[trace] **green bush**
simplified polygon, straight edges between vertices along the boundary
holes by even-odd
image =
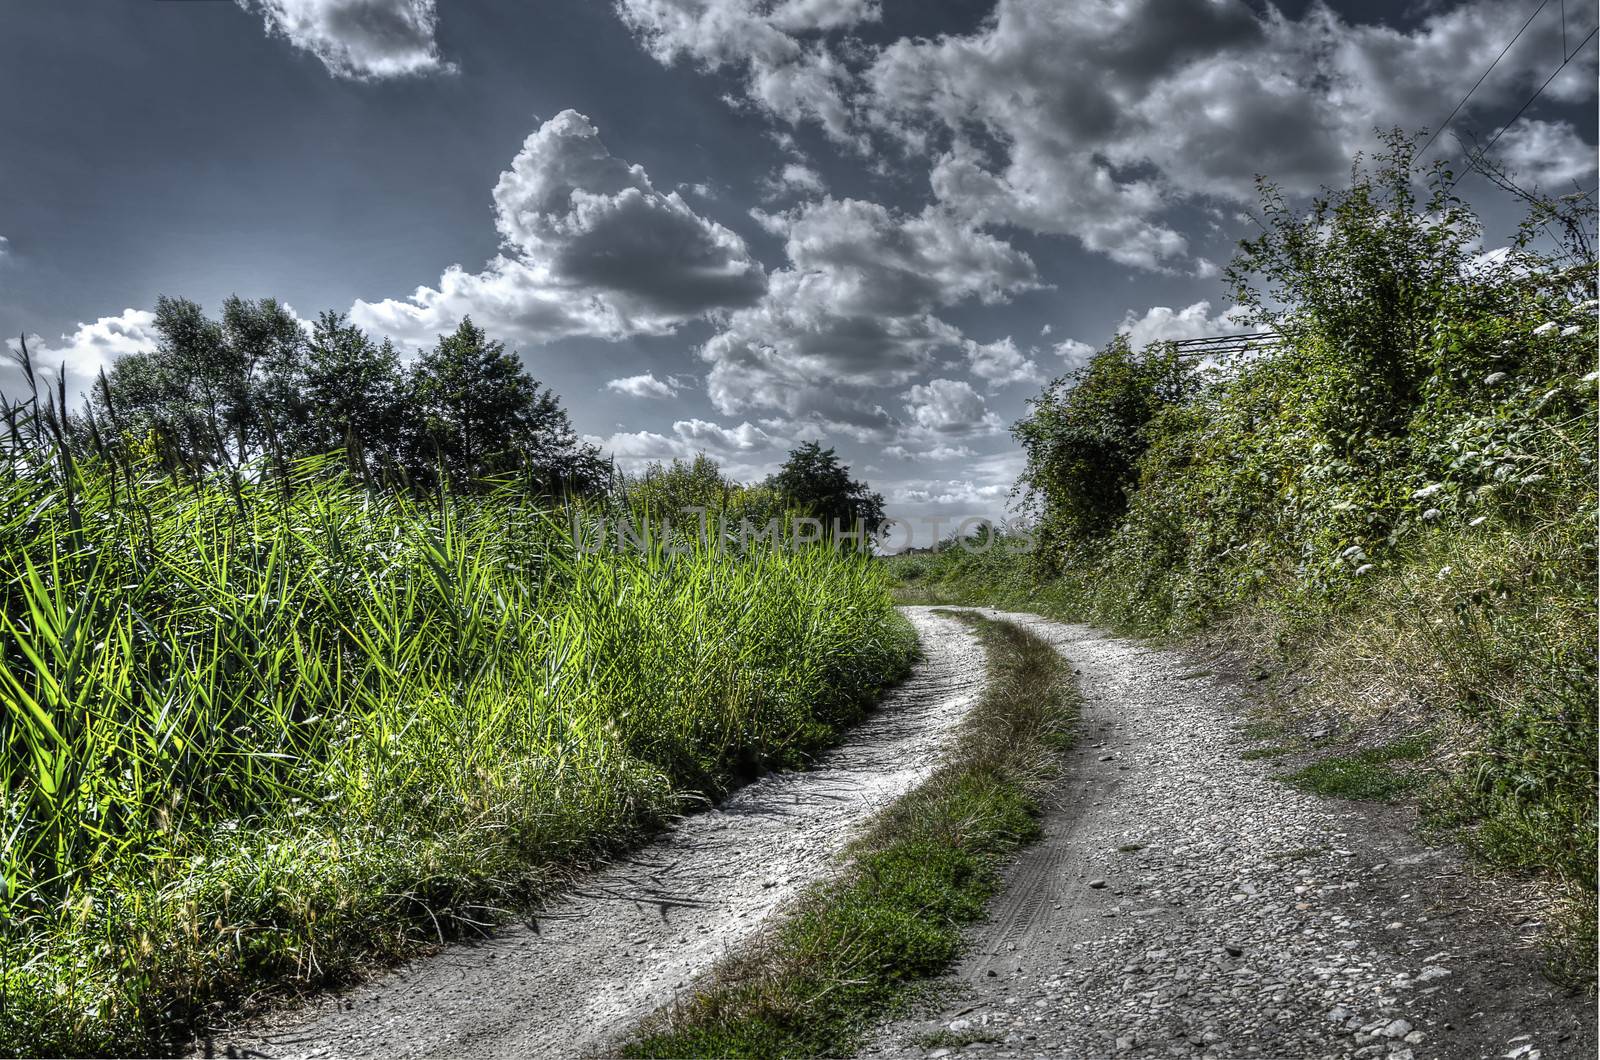
[[[1352,187],[1295,214],[1269,184],[1262,189],[1267,233],[1246,245],[1230,271],[1243,302],[1287,338],[1284,348],[1152,389],[1172,368],[1170,347],[1134,352],[1116,341],[1079,374],[1052,384],[1015,431],[1029,458],[1022,482],[1036,504],[1039,553],[1023,561],[1004,548],[976,557],[954,549],[890,564],[925,597],[1019,604],[1146,634],[1181,635],[1224,622],[1258,651],[1300,664],[1316,677],[1315,694],[1360,718],[1404,701],[1446,721],[1456,778],[1434,811],[1492,860],[1566,880],[1592,930],[1596,876],[1596,311],[1593,262],[1576,267],[1520,248],[1498,261],[1472,258],[1480,228],[1440,167],[1426,174],[1432,190],[1421,202],[1413,194],[1410,142],[1396,137],[1373,173],[1358,165]]]

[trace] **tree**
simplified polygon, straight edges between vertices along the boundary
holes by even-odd
[[[678,518],[683,508],[696,507],[717,511],[725,509],[731,496],[742,487],[725,476],[717,462],[704,453],[697,453],[692,462],[674,458],[670,465],[659,462],[650,462],[640,474],[630,479],[626,484],[628,502],[635,508],[658,518]]]
[[[1149,427],[1161,410],[1186,400],[1197,385],[1170,343],[1154,344],[1137,354],[1120,335],[1084,367],[1050,383],[1039,397],[1029,401],[1029,413],[1011,431],[1023,447],[1027,461],[1019,483],[1040,506],[1040,533],[1046,545],[1103,536],[1112,530],[1126,513],[1129,495],[1137,484],[1140,463],[1149,444]]]
[[[277,299],[265,298],[252,302],[232,295],[224,301],[221,323],[222,349],[228,378],[222,383],[229,395],[236,454],[242,461],[268,451],[279,457],[300,455],[310,449],[313,415],[304,394],[306,340],[298,321]]]
[[[1488,292],[1469,268],[1483,232],[1474,214],[1453,192],[1455,178],[1442,160],[1425,171],[1426,199],[1418,197],[1415,139],[1397,129],[1383,136],[1385,147],[1371,168],[1357,155],[1349,188],[1318,196],[1302,214],[1272,182],[1258,180],[1264,227],[1260,237],[1244,240],[1225,275],[1253,323],[1268,324],[1296,343],[1313,339],[1342,352],[1369,383],[1363,398],[1373,430],[1395,432],[1406,422],[1428,368],[1420,358],[1442,309]]]
[[[782,468],[766,481],[766,485],[792,505],[821,520],[829,528],[836,519],[842,528],[850,528],[860,521],[868,532],[874,532],[884,520],[882,495],[869,491],[867,484],[850,479],[848,466],[841,464],[833,448],[823,449],[818,441],[805,442],[790,452]]]
[[[319,316],[308,344],[304,376],[304,399],[313,416],[307,444],[310,452],[324,452],[345,447],[356,470],[366,470],[369,459],[381,466],[403,461],[408,448],[405,374],[391,341],[375,344],[364,331],[348,322],[342,314],[326,311]]]
[[[162,339],[155,350],[138,352],[120,358],[96,389],[92,404],[100,419],[137,436],[156,435],[166,451],[197,467],[233,466],[261,455],[269,446],[283,455],[294,450],[297,435],[309,418],[300,393],[304,337],[294,316],[273,298],[251,302],[230,296],[220,322],[210,319],[192,300],[162,296],[156,301],[155,326]]]
[[[518,471],[533,474],[550,490],[589,489],[604,479],[604,468],[594,447],[581,443],[554,394],[530,377],[515,354],[508,352],[502,342],[492,341],[469,319],[464,319],[453,335],[441,336],[437,345],[423,355],[411,374],[410,397],[422,422],[422,443],[416,470],[425,475],[436,465],[458,486],[476,479]]]

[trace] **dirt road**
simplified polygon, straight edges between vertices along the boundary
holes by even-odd
[[[860,823],[918,782],[932,765],[942,743],[982,690],[983,655],[971,632],[958,621],[918,609],[909,614],[921,637],[924,657],[911,676],[810,771],[774,774],[741,789],[713,810],[688,817],[666,836],[611,868],[584,879],[577,890],[530,922],[475,945],[457,945],[369,984],[260,1025],[215,1037],[200,1050],[280,1057],[568,1057],[606,1051],[610,1042],[756,930],[773,909],[826,868]]]
[[[1024,852],[967,957],[941,985],[945,1003],[880,1031],[868,1055],[1042,1056],[1511,1057],[1527,1060],[1595,1056],[1595,1003],[1554,987],[1539,975],[1538,925],[1505,881],[1479,881],[1456,853],[1419,845],[1401,808],[1319,798],[1271,778],[1284,763],[1240,759],[1255,744],[1239,731],[1244,712],[1238,691],[1193,658],[1030,616],[983,613],[1016,621],[1049,640],[1074,664],[1086,699],[1078,744],[1042,841]]]

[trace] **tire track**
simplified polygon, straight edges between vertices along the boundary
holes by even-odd
[[[1254,742],[1240,731],[1246,700],[1191,657],[1030,615],[981,611],[1049,640],[1079,671],[1083,699],[1078,738],[1041,841],[1019,853],[990,920],[974,931],[972,951],[944,979],[939,1008],[880,1027],[863,1056],[1123,1057],[1341,1057],[1398,1060],[1472,1056],[1554,1060],[1595,1055],[1594,1001],[1543,980],[1539,948],[1519,931],[1525,906],[1508,880],[1478,879],[1456,851],[1422,846],[1403,808],[1320,798],[1275,779],[1283,765],[1240,758]]]

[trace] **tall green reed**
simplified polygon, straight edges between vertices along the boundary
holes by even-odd
[[[911,650],[874,563],[826,548],[733,553],[696,540],[656,541],[641,551],[579,549],[566,510],[519,488],[422,496],[368,489],[331,458],[198,475],[161,459],[139,440],[81,439],[53,401],[12,410],[0,467],[0,776],[4,776],[0,960],[0,1043],[19,1051],[143,1048],[219,1000],[276,975],[315,980],[482,918],[481,907],[544,885],[554,869],[600,853],[759,767],[795,762],[823,744],[903,668]]]

